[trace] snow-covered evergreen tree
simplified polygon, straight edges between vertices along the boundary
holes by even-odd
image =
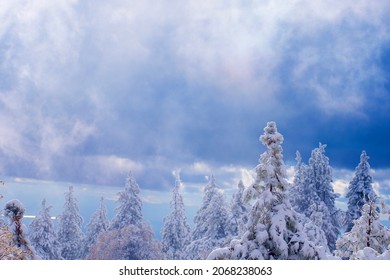
[[[142,202],[139,196],[140,188],[130,172],[126,180],[124,191],[120,192],[118,200],[119,205],[116,209],[114,218],[108,230],[100,233],[97,242],[90,247],[90,251],[87,257],[89,259],[130,259],[134,260],[147,259],[163,259],[163,254],[161,248],[161,243],[157,240],[153,238],[153,231],[151,227],[147,222],[143,220],[142,209]]]
[[[77,200],[73,192],[73,186],[69,187],[69,191],[65,193],[65,198],[64,209],[62,213],[59,217],[58,231],[57,235],[61,246],[61,254],[63,258],[68,260],[81,259],[83,252],[83,235],[82,228],[83,219],[80,214]]]
[[[16,245],[14,240],[13,235],[10,231],[9,227],[5,224],[0,214],[0,260],[21,260],[24,258],[24,254],[22,250],[17,246]],[[4,198],[3,197],[0,193],[0,199]]]
[[[103,232],[107,231],[109,228],[109,224],[110,224],[107,213],[107,210],[104,204],[104,199],[105,198],[101,197],[99,207],[92,215],[92,216],[86,228],[86,235],[84,241],[85,249],[84,256],[86,256],[89,252],[91,246],[96,243],[97,240],[100,233]]]
[[[330,253],[327,240],[325,233],[322,229],[324,220],[324,215],[328,212],[323,202],[318,203],[320,204],[313,204],[308,208],[311,214],[310,218],[305,217],[304,221],[301,222],[304,226],[304,230],[309,240],[313,242],[317,246],[323,247],[326,252]]]
[[[195,227],[193,228],[192,235],[192,240],[196,240],[202,238],[207,231],[208,227],[208,225],[206,221],[207,215],[207,209],[213,197],[217,191],[217,187],[215,183],[215,179],[212,175],[211,178],[208,183],[205,187],[203,191],[203,201],[201,206],[196,213],[194,220]]]
[[[172,199],[170,204],[172,212],[168,216],[164,218],[164,225],[161,232],[163,251],[165,253],[166,259],[178,260],[184,258],[184,251],[190,240],[190,228],[187,223],[183,199],[180,193],[180,191],[182,184],[179,174],[177,174],[176,182],[172,192],[173,194]]]
[[[299,214],[293,210],[291,205],[287,196],[287,189],[289,185],[286,179],[286,173],[282,153],[282,147],[283,137],[277,130],[275,122],[269,122],[264,129],[264,134],[260,137],[260,141],[267,147],[267,151],[260,155],[259,164],[256,168],[256,172],[257,176],[253,185],[246,189],[244,197],[246,201],[253,200],[253,204],[247,225],[247,231],[242,235],[241,239],[235,239],[231,241],[230,246],[214,250],[208,257],[210,259],[315,259],[321,257],[322,251],[309,241],[299,221]]]
[[[366,247],[371,248],[370,251],[378,255],[385,253],[389,247],[390,243],[390,230],[381,224],[379,218],[378,205],[372,200],[370,200],[361,207],[361,217],[353,221],[354,225],[350,231],[343,234],[337,241],[335,255],[345,259],[361,259],[364,254],[362,254],[361,250],[365,250]]]
[[[46,201],[47,200],[43,199],[40,212],[34,219],[29,226],[29,235],[31,243],[35,250],[37,254],[41,259],[48,260],[57,260],[62,259],[61,254],[61,248],[56,232],[55,232],[53,223],[49,212],[52,206],[46,206]]]
[[[322,211],[322,217],[323,221],[322,228],[326,236],[329,248],[331,252],[335,249],[335,244],[340,232],[339,227],[340,227],[339,220],[339,211],[335,206],[335,200],[337,196],[334,192],[332,184],[332,169],[329,164],[329,158],[325,156],[325,151],[326,145],[320,144],[318,148],[314,149],[309,160],[309,168],[308,172],[310,199],[310,205],[323,205],[315,211]],[[310,218],[313,212],[309,210],[309,213],[306,213]],[[312,195],[313,191],[316,195]],[[308,209],[314,209],[309,207]]]
[[[26,260],[31,259],[37,259],[36,253],[31,245],[28,237],[28,233],[27,228],[22,222],[23,217],[25,212],[25,209],[22,203],[19,200],[15,199],[6,203],[4,211],[6,217],[8,217],[10,224],[10,231],[13,236],[13,240],[15,245],[22,250],[22,254],[21,258]]]
[[[241,236],[246,230],[246,224],[248,220],[249,207],[243,200],[243,196],[245,188],[244,184],[243,183],[241,179],[238,185],[238,189],[233,195],[231,205],[231,218],[230,222],[232,235],[235,236]]]
[[[317,246],[323,246],[328,251],[327,239],[323,230],[322,231],[323,221],[323,217],[328,210],[324,208],[324,203],[319,200],[317,193],[312,184],[310,184],[310,172],[309,166],[303,163],[300,153],[297,150],[296,155],[296,162],[294,180],[289,192],[289,199],[294,209],[303,216],[300,220],[304,227],[304,230],[309,240],[313,242]]]
[[[153,231],[148,223],[142,221],[135,225],[131,224],[120,229],[110,230],[100,234],[96,243],[91,246],[89,254],[87,258],[89,259],[102,260],[159,260],[164,259],[161,246],[161,242],[153,238]]]
[[[204,191],[203,201],[201,207],[197,212],[194,219],[195,225],[192,234],[192,240],[186,249],[187,254],[186,259],[205,259],[214,248],[226,245],[226,244],[231,236],[229,221],[229,212],[222,192],[216,185],[214,176],[212,176]]]
[[[231,234],[229,222],[229,211],[225,200],[224,193],[220,190],[218,190],[212,198],[210,204],[208,208],[208,214],[207,221],[209,225],[206,233],[204,237],[207,237],[216,240],[224,242],[226,238],[231,237]]]
[[[299,150],[296,153],[296,161],[294,181],[289,191],[289,198],[292,205],[294,209],[298,212],[303,214],[307,217],[310,217],[311,214],[310,207],[314,203],[316,195],[315,190],[310,188],[309,173],[309,166],[303,163]]]
[[[290,200],[295,210],[304,215],[312,221],[308,226],[312,227],[319,224],[312,219],[319,215],[322,217],[321,228],[325,234],[329,250],[332,251],[335,249],[335,243],[339,234],[341,211],[335,207],[335,200],[338,196],[334,192],[332,185],[332,169],[329,164],[329,159],[325,155],[325,151],[326,145],[320,144],[318,148],[314,149],[311,154],[308,165],[303,163],[299,152],[297,152],[294,182],[290,191]],[[316,228],[318,238],[322,234]],[[304,224],[310,220],[304,219]]]
[[[116,209],[116,213],[114,217],[111,222],[110,229],[120,229],[126,226],[130,225],[134,225],[139,223],[143,221],[142,208],[142,202],[139,196],[140,190],[138,185],[131,172],[130,172],[127,178],[125,183],[125,187],[124,191],[119,192],[119,196],[118,201],[119,206]]]
[[[390,260],[390,247],[388,247],[386,251],[384,253],[380,254],[376,251],[373,249],[369,247],[365,247],[364,249],[360,250],[355,254],[354,255],[354,259],[357,260]]]
[[[370,166],[368,162],[369,157],[367,155],[365,151],[363,151],[360,157],[360,162],[356,168],[354,176],[349,185],[346,196],[348,200],[348,209],[346,215],[346,232],[350,231],[354,225],[353,221],[358,219],[361,215],[361,210],[364,204],[371,200],[376,200],[377,196],[374,191],[372,187],[372,178],[370,174]]]

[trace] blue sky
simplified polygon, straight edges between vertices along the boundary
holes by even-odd
[[[319,142],[327,144],[327,153],[335,173],[335,188],[341,193],[350,180],[363,148],[368,152],[378,191],[385,196],[390,194],[390,28],[390,3],[385,0],[332,1],[218,1],[89,1],[66,0],[6,1],[0,3],[0,172],[5,177],[94,185],[98,190],[105,186],[122,186],[127,173],[131,169],[143,191],[169,191],[173,186],[172,170],[180,169],[187,192],[197,192],[205,182],[204,176],[214,173],[221,186],[226,189],[235,188],[240,177],[247,180],[249,171],[255,167],[259,156],[264,150],[258,139],[268,121],[276,121],[279,130],[284,136],[284,157],[287,164],[294,165],[295,151],[300,149],[305,162]]]

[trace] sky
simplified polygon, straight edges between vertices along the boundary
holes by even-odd
[[[52,0],[20,1],[3,0],[0,6],[0,175],[11,180],[8,188],[21,178],[46,182],[63,182],[80,186],[86,184],[100,190],[107,186],[122,187],[127,174],[131,170],[150,204],[159,203],[159,192],[167,192],[174,187],[173,170],[180,171],[187,192],[197,193],[206,183],[205,177],[213,173],[221,187],[230,190],[236,187],[239,179],[250,182],[250,173],[257,164],[259,156],[265,149],[258,140],[268,121],[275,121],[279,131],[284,136],[283,153],[286,164],[291,167],[295,162],[295,153],[298,149],[306,163],[312,150],[322,143],[327,144],[326,152],[334,171],[334,190],[343,194],[364,149],[369,156],[376,190],[387,199],[390,194],[390,18],[390,2],[386,0],[252,1],[194,1],[188,0],[152,1]],[[56,189],[42,182],[42,187],[36,186],[37,192],[47,194]]]

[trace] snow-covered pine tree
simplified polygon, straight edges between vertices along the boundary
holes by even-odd
[[[19,260],[23,259],[23,251],[18,247],[16,245],[14,241],[13,235],[10,231],[9,227],[5,224],[0,214],[0,260]],[[3,197],[0,193],[0,199],[4,198]]]
[[[69,191],[65,193],[65,198],[64,209],[62,213],[58,218],[59,220],[57,236],[61,246],[61,254],[63,258],[68,260],[81,259],[83,252],[83,233],[81,227],[82,227],[83,219],[80,214],[77,200],[73,192],[73,187],[69,186]]]
[[[116,209],[115,215],[111,222],[110,229],[120,229],[126,226],[131,225],[135,225],[143,221],[142,208],[142,202],[139,196],[140,190],[138,185],[131,172],[130,171],[125,183],[125,187],[124,191],[119,192],[119,196],[118,201],[119,205]]]
[[[187,223],[183,199],[180,193],[180,189],[182,188],[182,183],[179,175],[177,172],[176,177],[176,182],[172,192],[172,199],[170,204],[172,212],[168,216],[164,218],[164,225],[161,232],[163,251],[165,253],[166,259],[176,260],[184,258],[184,254],[185,248],[188,244],[190,240],[190,228]]]
[[[389,247],[390,243],[390,230],[381,224],[379,218],[378,205],[372,200],[367,201],[361,209],[361,217],[353,221],[354,225],[350,231],[345,233],[337,240],[336,245],[335,255],[345,259],[360,259],[366,255],[360,251],[370,248],[370,252],[379,255],[385,253]]]
[[[229,214],[230,214],[225,200],[224,194],[222,190],[218,190],[212,198],[209,207],[207,220],[209,225],[205,236],[212,240],[216,240],[216,244],[221,244],[225,243],[227,238],[231,238],[232,234],[230,230],[231,228],[229,224],[230,217]]]
[[[205,187],[203,191],[203,199],[201,207],[198,210],[194,218],[194,223],[195,225],[192,231],[192,239],[190,240],[196,240],[201,238],[204,236],[208,229],[208,225],[206,221],[207,214],[208,208],[213,197],[217,191],[217,187],[215,183],[215,179],[212,175],[208,183]]]
[[[322,229],[325,233],[330,251],[333,252],[335,248],[335,244],[340,232],[339,227],[340,227],[339,218],[339,211],[335,206],[335,200],[337,196],[334,192],[332,185],[332,169],[329,164],[329,158],[325,156],[325,151],[326,145],[320,144],[318,148],[314,149],[309,160],[309,168],[308,172],[310,199],[311,205],[318,205],[322,202],[324,207],[318,208],[317,211],[321,210],[323,219]],[[309,213],[305,213],[309,218],[313,214],[310,210]],[[314,196],[310,195],[314,192]],[[309,207],[308,209],[314,209]]]
[[[192,234],[192,240],[186,249],[187,254],[186,258],[191,260],[198,259],[205,259],[214,248],[226,245],[231,236],[229,221],[229,212],[222,192],[216,185],[214,176],[211,176],[209,183],[205,186],[203,199],[201,207],[197,212],[194,219],[195,225]]]
[[[246,201],[254,200],[247,225],[247,231],[242,235],[241,239],[235,239],[231,241],[230,246],[215,250],[209,255],[208,259],[313,259],[320,258],[321,250],[314,245],[307,237],[303,230],[302,226],[299,222],[299,214],[293,210],[287,196],[287,189],[289,185],[286,179],[286,174],[283,160],[281,143],[283,142],[283,137],[277,130],[275,122],[268,122],[264,130],[264,134],[260,137],[260,141],[267,147],[267,151],[260,155],[259,164],[256,168],[256,177],[255,181],[245,192],[244,197]]]
[[[151,227],[147,222],[143,220],[142,209],[142,202],[139,196],[140,190],[138,185],[130,172],[125,184],[125,190],[119,193],[118,201],[119,205],[116,209],[116,212],[108,231],[101,232],[96,243],[91,246],[89,255],[86,257],[89,259],[130,259],[134,260],[145,259],[162,259],[163,255],[161,249],[161,243],[157,240],[153,238],[153,232]]]
[[[22,254],[21,259],[28,260],[37,259],[36,253],[30,243],[28,236],[27,228],[22,222],[23,217],[25,212],[25,209],[22,203],[19,200],[15,199],[6,203],[4,211],[6,217],[8,217],[10,224],[10,231],[13,236],[13,240],[15,245],[22,250]]]
[[[310,189],[309,180],[309,167],[302,162],[302,158],[298,150],[296,153],[296,159],[295,174],[293,183],[289,191],[289,198],[294,210],[305,215],[306,217],[310,217],[311,213],[309,210],[315,199],[316,193],[314,189]]]
[[[109,228],[109,224],[110,224],[107,213],[107,209],[104,204],[104,199],[105,198],[101,197],[99,207],[92,215],[90,220],[86,228],[86,233],[84,241],[85,249],[84,256],[87,256],[89,252],[91,246],[96,243],[97,240],[100,233],[103,232],[107,231]]]
[[[316,246],[323,247],[325,251],[329,254],[330,253],[326,236],[324,231],[322,230],[324,218],[324,215],[328,213],[326,207],[322,201],[318,204],[313,204],[309,207],[309,211],[311,214],[310,218],[305,217],[304,221],[301,221],[304,226],[304,230],[309,240],[313,242]]]
[[[39,257],[44,260],[57,260],[62,259],[61,254],[61,248],[56,232],[55,232],[53,223],[49,212],[52,206],[46,206],[46,200],[42,199],[41,209],[39,213],[33,220],[29,226],[29,235],[31,243]]]
[[[307,235],[309,240],[313,242],[317,246],[323,246],[329,253],[326,236],[322,229],[324,212],[328,212],[328,210],[324,208],[324,203],[319,201],[316,191],[310,183],[309,172],[309,166],[303,163],[299,150],[296,153],[296,161],[294,181],[289,191],[289,198],[294,210],[301,214],[300,223],[304,225],[304,230]]]
[[[346,213],[346,218],[345,222],[346,226],[346,232],[350,231],[354,225],[353,221],[357,219],[361,216],[361,210],[364,204],[371,200],[376,201],[377,196],[372,187],[372,178],[370,174],[370,166],[368,162],[369,157],[367,155],[365,151],[362,151],[360,158],[360,162],[356,168],[354,176],[349,185],[346,196],[348,200],[348,209]]]
[[[238,184],[238,190],[234,193],[232,197],[231,208],[231,220],[230,222],[232,235],[235,236],[241,236],[246,230],[246,224],[248,220],[249,207],[243,200],[243,196],[245,188],[244,184],[243,183],[241,179]]]
[[[159,260],[164,259],[160,242],[153,237],[153,231],[151,227],[148,223],[142,221],[135,225],[130,224],[120,229],[109,230],[100,234],[96,243],[91,246],[89,254],[87,258],[95,260]]]

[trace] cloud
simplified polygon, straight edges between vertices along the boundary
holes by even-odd
[[[377,90],[368,95],[365,88],[368,84],[372,86],[378,82],[378,77],[383,76],[381,67],[375,63],[378,55],[378,48],[389,40],[389,33],[383,21],[383,12],[389,9],[388,5],[383,2],[372,6],[366,1],[360,1],[356,4],[348,1],[339,4],[332,1],[321,1],[315,4],[311,3],[295,16],[287,19],[286,26],[289,31],[290,51],[283,52],[290,61],[292,78],[286,81],[297,87],[297,93],[313,100],[315,105],[328,114],[361,114],[364,109],[364,105],[372,99],[372,95],[380,94]]]
[[[192,164],[189,169],[189,172],[203,175],[208,174],[213,174],[212,169],[207,163],[201,162],[196,162]]]
[[[387,200],[390,199],[390,180],[388,179],[389,169],[372,169],[372,175],[374,183],[373,185],[374,189],[379,196]]]
[[[2,80],[0,87],[0,143],[2,172],[17,176],[35,176],[55,179],[71,178],[75,180],[97,182],[117,182],[125,169],[133,169],[144,177],[149,169],[156,176],[162,176],[162,182],[145,178],[146,185],[167,188],[171,184],[170,172],[176,168],[201,173],[229,173],[230,164],[240,169],[233,179],[223,179],[221,184],[227,186],[242,177],[247,184],[251,181],[245,166],[256,160],[257,134],[270,118],[280,121],[291,141],[286,151],[295,150],[303,138],[314,143],[324,130],[321,125],[330,126],[334,116],[342,125],[354,124],[356,119],[368,122],[375,120],[370,110],[376,103],[388,104],[388,95],[382,91],[386,70],[379,62],[383,47],[390,39],[387,14],[390,7],[386,1],[317,1],[225,2],[173,1],[168,5],[163,1],[139,1],[128,3],[116,0],[110,2],[65,0],[55,1],[41,0],[37,1],[5,1],[0,12],[0,73]],[[310,113],[320,117],[311,119],[313,132],[308,132],[304,125]],[[350,124],[340,121],[340,117],[353,119]],[[293,136],[299,130],[305,133]]]
[[[341,195],[341,196],[345,196],[347,190],[349,185],[349,182],[345,180],[339,179],[338,180],[334,180],[333,183],[334,192]]]
[[[130,171],[136,176],[144,171],[144,166],[142,163],[138,162],[125,158],[120,157],[113,155],[107,156],[95,156],[85,157],[83,160],[83,164],[82,168],[84,172],[84,176],[89,179],[95,183],[100,184],[108,184],[113,183],[124,182],[128,173]]]

